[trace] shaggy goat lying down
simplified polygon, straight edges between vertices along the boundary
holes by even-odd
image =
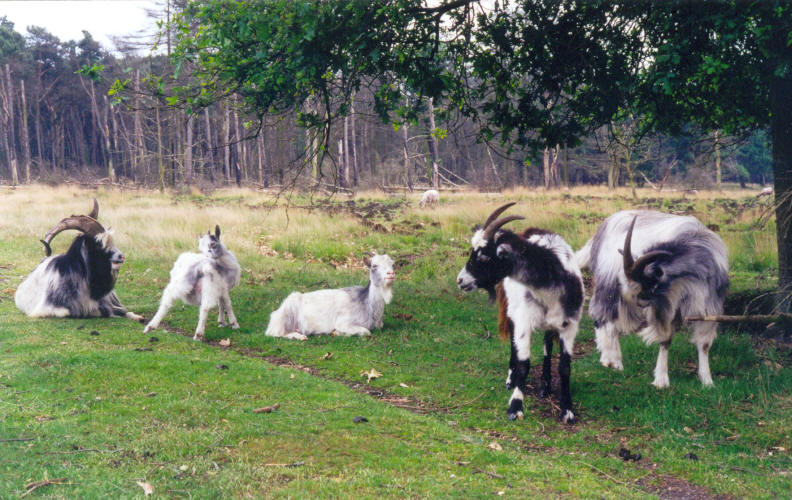
[[[18,287],[15,296],[15,303],[20,310],[31,317],[123,317],[139,321],[144,318],[123,307],[113,289],[120,269],[125,259],[114,243],[111,230],[107,230],[96,220],[99,209],[96,199],[89,215],[74,215],[64,219],[50,229],[41,241],[44,245],[46,257],[42,261]],[[83,233],[75,238],[66,252],[52,257],[50,243],[56,235],[65,230],[76,230]]]
[[[294,292],[289,295],[278,309],[271,314],[265,335],[300,340],[306,340],[308,335],[336,333],[343,336],[369,336],[372,328],[381,328],[384,308],[392,299],[392,284],[395,279],[394,262],[385,254],[363,260],[369,268],[370,280],[366,286],[356,286],[338,289],[320,290],[306,293]]]
[[[222,327],[226,325],[225,318],[234,330],[239,328],[231,303],[229,291],[239,283],[241,272],[240,267],[233,253],[226,249],[220,240],[220,227],[216,226],[214,235],[208,233],[198,239],[200,253],[185,252],[178,257],[170,273],[170,281],[164,291],[158,311],[145,328],[144,333],[158,328],[161,321],[176,299],[180,299],[187,304],[200,306],[198,324],[195,331],[194,340],[203,340],[208,311],[217,305],[219,309],[217,324]]]
[[[595,322],[595,335],[601,363],[619,370],[623,369],[619,338],[620,333],[637,331],[647,344],[659,343],[659,353],[654,373],[653,385],[659,388],[669,387],[668,352],[673,335],[681,326],[686,316],[721,314],[729,282],[727,250],[722,240],[694,217],[673,215],[647,210],[630,210],[619,212],[609,217],[600,225],[595,234],[576,255],[579,266],[591,268],[594,278],[594,289],[588,312]],[[716,336],[717,323],[712,322],[692,322],[692,341],[698,348],[698,376],[704,386],[713,385],[709,367],[708,353]]]
[[[511,355],[506,383],[507,389],[513,389],[507,412],[509,419],[523,418],[523,401],[530,369],[530,342],[533,329],[545,329],[543,371],[540,395],[544,397],[550,394],[552,342],[557,337],[560,345],[560,360],[558,368],[561,385],[561,420],[570,424],[575,421],[570,390],[571,357],[581,315],[583,302],[583,285],[580,271],[575,262],[573,250],[559,235],[539,229],[528,229],[521,235],[500,228],[506,223],[524,218],[519,216],[496,217],[515,203],[509,203],[494,211],[481,228],[477,229],[472,239],[472,250],[468,261],[457,277],[458,286],[466,292],[479,288],[487,290],[492,298],[498,284],[499,328],[503,336],[508,335],[511,345]]]

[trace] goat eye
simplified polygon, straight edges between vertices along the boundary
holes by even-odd
[[[481,262],[486,262],[490,260],[490,259],[487,255],[483,255],[483,254],[478,256],[478,260],[483,261]]]

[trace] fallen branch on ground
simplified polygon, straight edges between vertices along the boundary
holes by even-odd
[[[727,322],[772,322],[780,320],[785,320],[792,321],[792,313],[780,313],[773,315],[720,315],[698,316],[691,316],[685,317],[685,321],[704,321]]]
[[[45,480],[28,483],[25,487],[27,491],[20,497],[25,497],[37,489],[41,487],[51,485],[64,484],[69,479],[65,478],[56,478],[54,479],[45,479]]]

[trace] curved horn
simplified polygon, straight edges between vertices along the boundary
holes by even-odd
[[[630,226],[626,235],[623,250],[622,252],[623,256],[623,262],[625,275],[629,277],[633,270],[635,262],[631,250],[631,240],[633,232],[634,226],[637,220],[637,216],[635,216]]]
[[[95,197],[93,200],[93,207],[91,211],[88,215],[88,217],[90,217],[94,219],[98,219],[99,206],[97,201]]]
[[[512,202],[504,205],[498,208],[490,214],[490,215],[486,220],[483,226],[484,229],[486,230],[491,223],[502,213],[507,209],[516,204],[516,202]]]
[[[516,220],[521,220],[526,218],[518,215],[511,215],[496,220],[488,225],[485,229],[483,235],[484,239],[487,240],[491,239],[495,232],[501,227],[507,223]]]
[[[633,267],[631,272],[633,276],[640,275],[644,274],[644,268],[651,263],[662,257],[669,257],[673,255],[671,252],[664,250],[655,250],[646,253],[634,262]]]
[[[62,220],[51,229],[49,230],[41,241],[45,247],[45,253],[48,257],[51,253],[51,249],[49,244],[56,235],[65,230],[73,229],[78,230],[88,235],[93,236],[105,232],[105,230],[99,222],[88,216],[80,215],[66,218]]]

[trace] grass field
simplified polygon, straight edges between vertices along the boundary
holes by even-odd
[[[159,498],[382,497],[414,498],[555,497],[785,497],[792,495],[792,357],[789,350],[737,330],[722,330],[710,353],[715,388],[703,389],[695,375],[695,350],[684,333],[675,338],[670,355],[671,388],[660,392],[650,385],[657,350],[630,336],[621,340],[626,370],[618,372],[599,366],[590,319],[583,322],[572,367],[572,393],[579,424],[561,425],[557,401],[527,398],[525,420],[509,422],[505,416],[508,394],[503,388],[510,349],[496,338],[496,312],[483,293],[463,294],[454,279],[467,256],[471,226],[505,201],[519,201],[513,212],[527,216],[526,225],[546,227],[560,233],[575,249],[584,243],[604,217],[617,210],[637,206],[695,214],[706,224],[716,224],[730,251],[732,293],[775,285],[775,222],[766,219],[767,205],[744,192],[704,193],[682,199],[679,193],[638,192],[642,200],[635,205],[627,193],[592,189],[565,192],[517,191],[500,194],[446,194],[437,209],[417,209],[417,197],[388,198],[376,192],[328,203],[296,196],[287,210],[263,193],[235,190],[167,195],[152,192],[33,187],[0,192],[0,498],[86,498],[144,498],[143,483]],[[241,329],[219,329],[212,319],[203,344],[191,341],[198,310],[178,304],[165,319],[166,329],[143,335],[143,326],[125,319],[29,319],[15,309],[14,289],[44,255],[38,239],[61,217],[87,212],[93,195],[100,201],[100,222],[115,229],[116,242],[127,258],[115,288],[126,307],[149,318],[155,311],[177,254],[197,248],[196,236],[220,224],[225,244],[236,254],[243,269],[242,283],[230,293]],[[398,265],[393,301],[385,310],[384,327],[369,338],[314,337],[303,343],[264,337],[268,316],[289,292],[366,283],[361,256],[370,249],[388,253]],[[537,386],[541,341],[535,339],[531,385]],[[66,232],[54,239],[53,250],[64,251],[72,237]],[[626,462],[619,455],[621,448],[642,458]],[[373,369],[382,375],[369,381],[361,373]],[[277,404],[270,414],[252,410]]]

